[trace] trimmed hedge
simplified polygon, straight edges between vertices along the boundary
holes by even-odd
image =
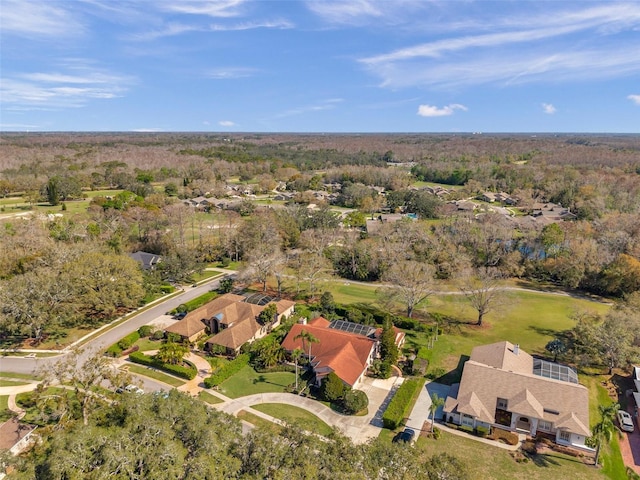
[[[179,365],[172,365],[161,362],[152,357],[148,356],[141,352],[134,352],[129,355],[129,358],[132,362],[162,370],[177,376],[191,381],[197,375],[197,371],[196,367],[189,363],[190,367],[186,367]]]
[[[241,354],[218,370],[216,373],[208,377],[204,381],[204,383],[207,388],[211,388],[219,385],[236,373],[249,364],[250,357],[249,354]]]
[[[124,337],[114,344],[107,349],[105,353],[109,356],[113,357],[117,357],[121,356],[123,351],[131,347],[136,341],[140,339],[140,335],[138,331],[135,331]]]
[[[403,424],[409,413],[409,410],[412,406],[417,395],[425,383],[425,379],[406,379],[398,389],[389,404],[382,417],[384,428],[394,430]]]

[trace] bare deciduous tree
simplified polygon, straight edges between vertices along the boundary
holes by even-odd
[[[504,291],[500,286],[501,277],[497,269],[493,268],[480,268],[465,271],[460,279],[459,288],[474,309],[478,311],[477,325],[482,325],[484,316],[491,311],[495,310],[503,305],[505,300]]]

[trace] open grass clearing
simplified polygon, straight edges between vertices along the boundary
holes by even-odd
[[[127,365],[127,370],[132,373],[137,374],[151,378],[165,383],[174,387],[178,387],[185,384],[186,382],[177,378],[158,371],[156,370],[145,367],[138,365],[132,365]]]
[[[222,272],[209,270],[205,270],[201,272],[193,274],[191,277],[193,282],[196,283],[219,276],[224,274]]]
[[[290,372],[257,373],[252,367],[246,366],[230,378],[220,384],[219,391],[223,394],[231,398],[236,398],[253,394],[273,392],[279,393],[285,391],[287,386],[295,382],[295,374]]]
[[[221,403],[224,401],[215,395],[203,390],[199,392],[198,397],[199,399],[204,401],[209,404],[216,404]]]
[[[158,350],[162,344],[162,340],[153,340],[148,337],[144,337],[146,338],[141,338],[134,343],[134,345],[138,346],[140,352],[145,352],[149,351]]]
[[[304,409],[286,404],[270,403],[264,403],[251,406],[251,408],[281,420],[287,423],[298,425],[303,429],[310,432],[316,433],[320,435],[327,436],[332,433],[332,428],[318,417]]]

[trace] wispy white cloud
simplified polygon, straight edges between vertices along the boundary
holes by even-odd
[[[172,23],[168,23],[154,30],[136,33],[126,37],[132,40],[145,41],[150,41],[166,37],[170,37],[195,32],[214,32],[241,31],[257,29],[291,29],[294,25],[290,22],[286,20],[267,20],[263,21],[246,22],[231,24],[212,24],[208,25],[200,24]]]
[[[220,67],[222,68],[212,69],[206,72],[205,77],[217,80],[222,80],[244,78],[250,77],[254,75],[259,70],[255,69],[246,67],[226,67],[228,68]]]
[[[301,115],[306,113],[315,112],[334,109],[339,103],[343,102],[343,99],[337,98],[323,100],[315,104],[305,106],[297,108],[290,109],[277,115],[273,118],[283,118],[292,116]]]
[[[632,94],[627,96],[627,98],[637,105],[640,105],[640,95],[634,94]]]
[[[556,107],[552,104],[546,103],[542,103],[542,106],[544,113],[549,114],[551,115],[556,113]]]
[[[232,127],[236,126],[236,123],[232,121],[226,120],[221,120],[223,121],[219,121],[218,124],[223,127]]]
[[[225,18],[238,16],[242,11],[242,6],[247,2],[244,0],[184,0],[176,2],[160,2],[159,5],[163,10],[183,14],[202,15]]]
[[[315,14],[322,17],[328,21],[343,24],[352,23],[355,21],[360,21],[364,18],[380,18],[383,14],[381,7],[385,6],[382,3],[365,0],[357,0],[347,2],[343,0],[327,0],[317,1],[313,0],[306,3],[307,7]]]
[[[1,32],[14,34],[31,38],[38,37],[69,37],[84,33],[85,27],[78,17],[70,11],[65,9],[57,2],[33,2],[21,0],[3,0],[1,14]]]
[[[81,66],[76,58],[67,63],[75,65],[66,72],[55,71],[49,72],[17,73],[4,77],[0,89],[0,95],[3,107],[18,109],[40,109],[73,107],[81,107],[91,100],[98,99],[110,99],[122,96],[135,81],[132,77],[118,75],[102,71],[88,65]]]
[[[427,104],[422,104],[424,105],[419,105],[417,115],[425,117],[431,117],[450,116],[457,110],[467,111],[468,110],[466,106],[459,104],[451,104],[440,108],[436,106],[432,106]]]
[[[176,23],[169,23],[156,30],[153,30],[145,32],[136,33],[127,37],[133,40],[148,41],[154,40],[160,38],[169,37],[191,32],[199,31],[203,31],[207,29],[205,26],[192,25]]]
[[[262,21],[244,22],[230,25],[214,24],[209,26],[208,30],[215,31],[240,31],[265,28],[266,29],[290,29],[294,27],[293,23],[287,20],[281,19],[276,20],[268,20]]]
[[[382,86],[396,87],[413,86],[458,86],[500,81],[504,85],[535,80],[557,81],[616,77],[640,71],[640,47],[634,45],[632,49],[625,38],[625,48],[620,48],[621,35],[640,27],[640,8],[633,4],[612,4],[569,11],[564,10],[541,16],[506,18],[493,21],[494,31],[490,33],[467,31],[459,36],[423,43],[360,59],[360,63],[374,75],[382,79]],[[576,42],[576,34],[582,35],[580,42]]]

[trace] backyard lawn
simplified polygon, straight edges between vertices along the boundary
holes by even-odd
[[[332,428],[327,424],[315,415],[301,408],[286,404],[266,403],[251,406],[251,408],[279,419],[290,424],[294,424],[307,431],[315,433],[320,435],[327,436],[332,433]]]
[[[237,398],[243,396],[260,393],[275,392],[284,392],[287,386],[295,382],[295,374],[290,372],[258,373],[250,366],[246,366],[236,374],[221,384],[218,390],[223,394],[232,398]]]

